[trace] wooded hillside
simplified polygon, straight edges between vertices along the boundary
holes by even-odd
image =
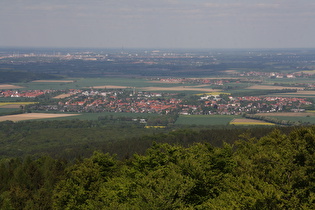
[[[230,144],[226,143],[221,147],[216,147],[206,143],[196,143],[186,147],[178,144],[155,144],[143,154],[132,154],[130,158],[124,159],[119,159],[114,155],[96,152],[89,158],[79,159],[74,162],[43,156],[38,158],[10,159],[1,159],[0,170],[0,209],[314,209],[315,201],[315,127],[296,128],[288,134],[275,130],[260,138],[251,137],[245,133],[235,142]],[[179,131],[176,135],[181,136]]]

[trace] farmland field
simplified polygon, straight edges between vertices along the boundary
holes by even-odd
[[[315,124],[315,116],[271,116],[274,118],[281,120],[296,122],[300,122],[305,123]]]
[[[71,96],[73,94],[62,94],[58,95],[52,98],[57,99],[61,99],[66,98]]]
[[[304,95],[310,95],[315,96],[315,91],[296,91],[298,92],[286,93],[281,93],[284,95],[301,95],[299,96]]]
[[[301,83],[313,83],[314,81],[314,79],[310,78],[278,78],[274,79],[270,78],[268,78],[264,81],[269,84],[279,83],[284,84]]]
[[[232,125],[276,125],[273,123],[269,123],[261,120],[249,119],[234,119],[229,123]]]
[[[158,116],[157,114],[141,113],[137,113],[115,112],[104,112],[100,113],[79,113],[81,114],[75,113],[68,113],[74,115],[71,115],[63,117],[58,117],[58,119],[62,119],[62,120],[66,119],[73,120],[71,119],[88,120],[98,120],[100,116],[101,117],[111,117],[116,118],[123,117],[142,118],[146,118],[154,116]],[[44,119],[47,120],[54,120],[53,118],[51,119]],[[55,114],[64,114],[62,113],[53,113]],[[52,113],[53,112],[46,112],[48,113]]]
[[[39,119],[54,118],[70,116],[72,116],[75,114],[55,114],[37,113],[26,113],[24,114],[10,115],[4,116],[0,116],[0,121],[7,121],[7,120],[16,122],[19,121],[30,120]]]
[[[178,125],[225,125],[229,124],[229,122],[235,118],[241,118],[241,116],[229,115],[180,115],[175,124]]]
[[[35,80],[31,82],[35,82],[48,83],[52,82],[55,83],[61,83],[59,82],[63,83],[61,82],[67,83],[71,83],[75,81],[72,80]]]
[[[193,91],[210,92],[216,92],[221,91],[221,90],[209,88],[194,87],[186,86],[177,86],[175,87],[150,87],[142,88],[143,90],[150,91]]]
[[[309,115],[311,116],[315,116],[315,113],[313,112],[275,112],[271,113],[260,113],[255,115],[267,116],[276,117],[280,116],[293,117],[305,117]]]
[[[0,102],[0,107],[5,108],[19,108],[21,104],[22,105],[26,105],[38,103],[36,102]]]
[[[25,87],[15,85],[5,84],[0,84],[0,90],[3,89],[20,89]]]
[[[111,85],[106,85],[104,86],[92,86],[92,88],[99,89],[124,89],[129,88],[127,86],[123,86]]]
[[[291,112],[282,112],[284,113],[278,112],[280,113],[267,113],[257,114],[255,115],[266,116],[274,118],[281,120],[296,122],[308,123],[315,124],[315,112],[297,112],[299,113]]]
[[[27,89],[31,90],[38,89],[54,89],[58,90],[65,89],[77,89],[90,87],[97,86],[106,86],[113,85],[118,86],[137,87],[150,86],[150,85],[147,80],[143,79],[131,78],[67,78],[67,80],[72,81],[74,82],[62,82],[65,81],[61,79],[59,83],[57,79],[56,82],[45,82],[43,81],[37,82],[21,83],[15,84],[17,85],[24,86],[26,90]]]
[[[289,87],[281,86],[265,85],[255,85],[245,88],[247,89],[251,89],[266,90],[275,90],[290,89],[295,89],[302,90],[305,88],[299,87],[293,87],[287,86]]]
[[[24,83],[20,83],[16,84],[22,88],[31,90],[40,89],[40,90],[45,89],[53,89],[57,90],[66,89],[73,89],[88,88],[92,87],[97,88],[104,88],[113,89],[117,88],[121,89],[126,88],[136,88],[137,90],[156,91],[193,91],[197,92],[204,91],[206,92],[219,91],[211,88],[210,85],[206,85],[198,86],[190,84],[185,85],[185,86],[174,83],[166,83],[154,82],[154,81],[142,78],[68,78],[68,80],[54,80],[53,82],[44,80],[39,80],[35,82]],[[154,87],[152,86],[154,83]],[[68,81],[70,82],[63,82]]]
[[[17,111],[20,109],[18,108],[6,108],[0,107],[0,114],[4,114],[12,112]]]

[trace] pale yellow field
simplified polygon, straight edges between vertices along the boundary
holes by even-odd
[[[233,119],[230,123],[230,124],[235,125],[276,125],[273,123],[269,123],[264,121],[252,119]]]
[[[180,86],[176,87],[145,87],[141,88],[142,90],[151,91],[186,91],[186,90],[190,91],[194,91],[209,92],[218,92],[222,91],[219,89],[203,88],[193,87],[191,86]]]
[[[221,95],[219,94],[227,95],[231,95],[231,93],[221,92],[211,92],[207,93],[204,93],[194,94],[198,96],[207,95]]]
[[[8,84],[0,84],[0,89],[14,89],[25,88],[21,86],[12,85]]]
[[[3,108],[20,108],[21,105],[15,104],[10,104],[8,105],[0,105],[0,109]]]
[[[225,70],[227,71],[223,71],[229,74],[233,74],[239,72],[235,70]]]
[[[0,121],[4,121],[8,120],[16,122],[19,121],[29,120],[38,119],[43,119],[52,118],[65,117],[78,115],[80,114],[54,114],[36,113],[24,113],[26,114],[10,115],[4,116],[0,116]]]
[[[293,89],[302,90],[305,88],[301,87],[287,87],[283,86],[263,85],[255,85],[245,88],[248,89],[252,89],[267,90],[276,90],[289,89]]]
[[[71,80],[33,80],[35,81],[31,81],[34,82],[47,83],[51,82],[52,83],[71,83],[75,81]]]
[[[14,105],[18,105],[18,106],[22,105],[26,105],[38,103],[39,102],[0,102],[0,107],[5,108],[2,106]]]
[[[61,94],[52,98],[57,99],[61,99],[66,98],[71,96],[73,94]]]
[[[315,112],[276,112],[274,113],[262,113],[256,114],[254,115],[267,116],[283,116],[294,117],[315,116]]]

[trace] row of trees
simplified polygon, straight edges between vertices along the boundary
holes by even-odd
[[[251,119],[263,120],[264,121],[277,124],[280,125],[291,126],[295,126],[308,125],[311,123],[307,122],[295,121],[286,120],[282,120],[274,117],[258,115],[250,114],[245,114],[244,117]]]
[[[143,154],[134,154],[128,159],[120,160],[108,153],[96,152],[89,158],[79,159],[75,162],[56,160],[46,156],[36,159],[1,159],[0,164],[0,209],[7,209],[313,209],[315,204],[315,127],[307,127],[297,129],[288,134],[275,130],[269,134],[260,138],[253,138],[244,133],[234,144],[225,144],[221,147],[215,147],[205,143],[196,143],[187,147],[179,145],[163,144],[155,144]]]

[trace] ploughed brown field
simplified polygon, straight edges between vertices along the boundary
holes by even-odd
[[[75,81],[71,80],[33,80],[35,81],[31,81],[34,82],[47,83],[51,82],[52,83],[71,83]]]
[[[289,87],[281,86],[265,85],[255,85],[245,88],[248,89],[253,89],[268,90],[276,90],[289,89],[293,89],[302,90],[305,88],[301,87]]]
[[[25,88],[21,86],[12,85],[8,84],[0,84],[0,89],[14,89]]]
[[[56,118],[61,117],[65,117],[78,115],[80,114],[55,114],[37,113],[27,113],[23,114],[11,115],[4,116],[0,116],[0,121],[7,121],[7,120],[16,122],[19,121],[30,120],[39,119]]]
[[[315,116],[315,113],[311,112],[276,112],[272,113],[262,113],[256,114],[254,115],[267,116],[283,116],[294,117]]]

